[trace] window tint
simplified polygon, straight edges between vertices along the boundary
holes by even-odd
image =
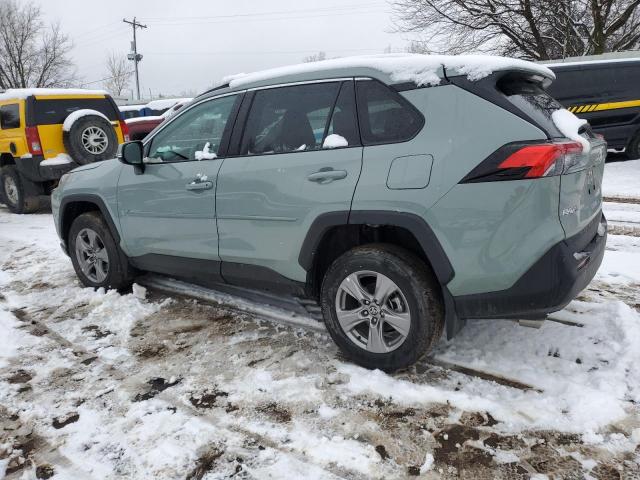
[[[11,104],[0,107],[0,127],[3,129],[10,129],[19,128],[20,124],[19,105],[17,104]]]
[[[104,115],[111,121],[115,121],[120,119],[120,113],[116,110],[109,98],[78,98],[76,99],[36,99],[33,103],[33,120],[36,125],[47,125],[62,124],[69,114],[77,110],[84,109],[96,110]]]
[[[205,102],[190,109],[170,123],[153,138],[149,152],[148,157],[157,161],[170,162],[213,159],[218,155],[224,131],[238,96],[234,95]]]
[[[358,112],[360,123],[360,132],[364,145],[373,144],[402,142],[411,139],[423,126],[424,120],[417,110],[413,107],[397,93],[378,81],[372,80],[359,80],[356,85],[357,91]]]
[[[340,86],[339,82],[320,83],[267,89],[256,92],[247,122],[241,145],[240,155],[252,155],[321,149],[328,119]]]

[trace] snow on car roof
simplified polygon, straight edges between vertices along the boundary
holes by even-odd
[[[22,89],[9,89],[0,94],[0,100],[19,99],[24,99],[31,96],[42,96],[65,95],[107,95],[108,93],[103,90],[68,89],[52,88],[26,88]]]
[[[130,111],[139,110],[145,107],[145,104],[138,104],[134,105],[119,105],[118,108],[121,111]]]
[[[233,88],[286,76],[339,69],[356,68],[368,68],[388,74],[394,82],[414,82],[419,85],[438,85],[442,78],[438,72],[443,66],[449,72],[460,75],[465,75],[472,81],[480,80],[496,71],[516,70],[529,72],[553,79],[555,75],[550,69],[545,66],[522,60],[504,57],[485,55],[460,55],[380,54],[340,58],[280,67],[247,74],[243,73],[227,77],[223,81]]]
[[[145,107],[154,110],[159,110],[166,109],[170,108],[178,103],[184,103],[188,102],[192,100],[192,98],[169,98],[163,99],[154,100],[146,104]]]

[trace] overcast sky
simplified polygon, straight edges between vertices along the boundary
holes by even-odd
[[[407,45],[408,39],[391,31],[390,8],[386,0],[306,0],[302,1],[288,0],[109,0],[103,1],[71,0],[37,0],[48,20],[59,21],[74,43],[73,57],[78,67],[78,73],[86,83],[106,78],[105,59],[111,50],[126,56],[129,51],[133,29],[121,19],[136,17],[149,28],[138,31],[138,50],[145,56],[140,65],[140,79],[143,95],[148,97],[150,88],[155,97],[160,93],[176,95],[189,90],[202,91],[226,75],[300,62],[306,56],[322,50],[330,57],[383,52],[386,47],[401,49]],[[88,86],[95,88],[103,87],[99,81]]]

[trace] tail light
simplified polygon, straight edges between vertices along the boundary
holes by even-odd
[[[519,143],[506,145],[491,155],[464,178],[461,183],[468,183],[509,180],[530,179],[560,175],[579,162],[583,155],[583,146],[577,142],[558,142],[554,143],[523,144]]]
[[[33,155],[40,155],[43,153],[38,131],[36,126],[27,126],[25,129],[25,133],[28,145],[29,152]]]
[[[119,119],[119,123],[123,137],[125,143],[126,142],[130,141],[130,134],[128,126],[125,121],[121,119],[120,121]]]

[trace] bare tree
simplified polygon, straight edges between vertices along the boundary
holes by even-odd
[[[640,47],[640,0],[394,0],[395,24],[400,31],[419,33],[423,36],[422,45],[428,44],[432,50],[449,53],[459,53],[469,51],[491,52],[537,60],[543,60],[635,49]]]
[[[106,58],[106,63],[108,78],[104,84],[106,89],[114,96],[120,96],[124,90],[128,87],[133,71],[129,68],[127,58],[123,55],[113,52]]]
[[[326,59],[326,53],[323,51],[321,51],[316,54],[313,54],[306,57],[302,60],[306,63],[321,61]]]
[[[19,4],[14,0],[0,0],[0,89],[35,87],[62,87],[69,86],[75,82],[75,72],[69,56],[72,45],[68,37],[61,32],[59,24],[55,23],[45,25],[40,8],[32,3]]]

